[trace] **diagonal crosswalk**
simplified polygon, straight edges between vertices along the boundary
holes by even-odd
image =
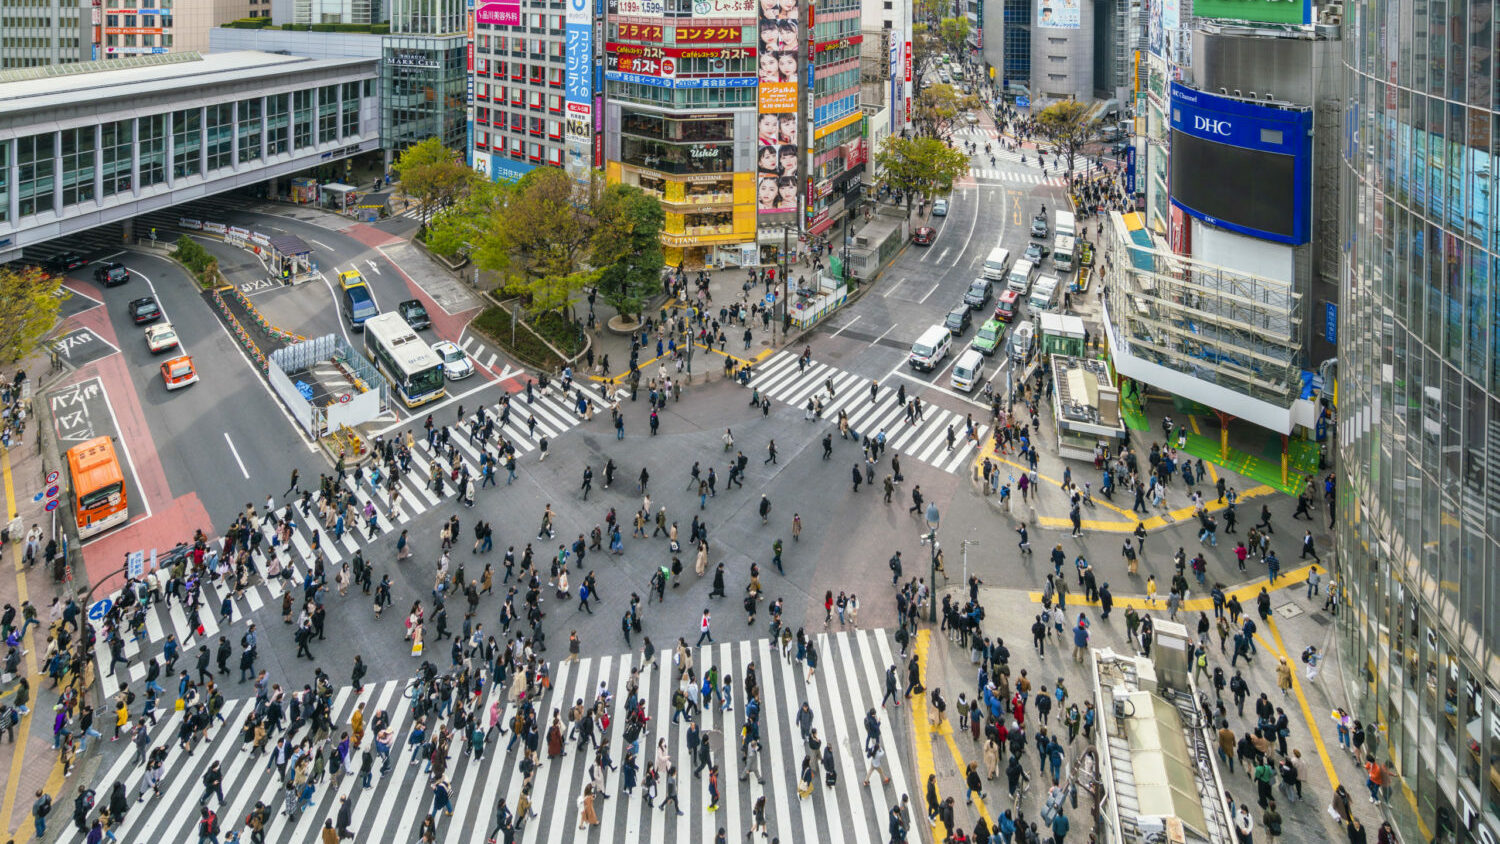
[[[639,739],[641,771],[653,763],[657,740],[664,738],[679,769],[681,818],[647,805],[641,788],[626,794],[618,769],[606,775],[604,792],[611,796],[596,803],[600,826],[579,832],[577,803],[592,755],[569,747],[566,756],[546,760],[535,775],[532,805],[537,814],[516,836],[517,842],[614,840],[711,844],[720,827],[734,840],[751,828],[754,803],[764,794],[770,836],[786,841],[823,841],[832,844],[870,844],[885,841],[888,811],[906,793],[919,806],[922,798],[913,768],[902,754],[908,739],[896,718],[885,718],[880,704],[885,667],[896,662],[895,647],[886,631],[842,630],[812,635],[822,657],[811,679],[804,664],[782,656],[771,638],[717,643],[693,650],[695,666],[714,666],[735,680],[731,709],[705,703],[699,722],[720,768],[720,808],[710,813],[707,778],[693,779],[685,725],[671,724],[671,697],[677,686],[669,655],[659,655],[656,666],[642,668],[640,692],[651,720]],[[353,804],[354,840],[403,844],[412,840],[432,803],[432,783],[407,740],[414,718],[405,679],[335,691],[331,703],[335,742],[357,706],[388,713],[397,734],[390,772],[363,788],[355,751],[352,772],[336,785],[328,777],[318,784],[313,804],[296,819],[281,814],[283,792],[269,754],[254,755],[241,743],[239,729],[255,707],[252,699],[230,700],[223,706],[224,723],[211,728],[207,739],[190,755],[176,739],[183,713],[173,712],[152,730],[152,745],[168,747],[160,796],[135,803],[145,771],[129,748],[101,769],[94,787],[103,798],[117,780],[127,785],[132,808],[114,829],[119,841],[192,841],[203,775],[214,760],[221,764],[225,802],[211,801],[225,831],[238,830],[248,840],[243,819],[258,800],[275,811],[265,832],[267,841],[312,841],[347,797]],[[500,797],[514,810],[521,790],[521,742],[507,749],[508,737],[491,737],[481,759],[461,754],[456,741],[446,776],[454,801],[454,815],[439,819],[437,841],[485,842],[492,831]],[[555,668],[553,689],[536,703],[540,719],[580,698],[591,702],[601,681],[618,691],[611,705],[612,727],[602,736],[616,765],[625,760],[623,691],[639,653],[560,662]],[[810,798],[797,796],[797,776],[804,750],[795,716],[804,700],[812,708],[816,729],[834,750],[838,778],[831,788],[820,778]],[[762,781],[739,779],[744,767],[738,752],[744,702],[739,681],[753,662],[761,689]],[[865,712],[882,712],[880,733],[887,752],[889,785],[876,776],[864,787]],[[519,708],[504,689],[490,688],[477,711],[487,713],[491,702],[501,701],[505,725]],[[67,844],[82,841],[82,834],[69,823],[56,840]]]
[[[975,437],[973,443],[967,439],[968,418],[928,403],[921,419],[914,424],[907,423],[905,408],[897,402],[895,390],[882,388],[878,401],[870,402],[868,378],[815,361],[800,371],[798,364],[798,353],[781,350],[755,370],[749,386],[758,389],[762,395],[802,410],[810,399],[822,398],[824,404],[822,422],[835,425],[840,409],[847,412],[851,430],[862,436],[874,437],[879,431],[886,431],[888,449],[904,458],[911,457],[950,473],[961,472],[975,456],[976,444],[984,441],[988,425],[974,419]],[[949,449],[947,433],[952,428],[955,443]],[[829,397],[827,383],[831,380],[834,394]]]
[[[498,455],[498,447],[470,438],[473,415],[454,427],[450,439],[453,457],[427,446],[418,418],[411,421],[414,438],[409,473],[399,481],[393,497],[383,483],[378,489],[347,474],[342,484],[353,495],[359,510],[372,503],[377,516],[373,535],[360,518],[352,520],[341,534],[317,520],[316,506],[294,523],[286,546],[277,548],[283,566],[291,569],[290,579],[261,578],[238,594],[219,579],[203,582],[197,620],[204,630],[199,637],[189,610],[179,602],[153,601],[147,609],[142,637],[132,640],[127,632],[124,653],[130,664],[109,672],[110,652],[103,646],[94,649],[104,695],[109,699],[126,682],[139,682],[146,676],[146,658],[159,659],[160,645],[170,632],[176,636],[185,661],[199,644],[214,642],[222,629],[243,621],[248,615],[281,600],[286,588],[298,588],[320,553],[331,572],[366,548],[394,542],[401,529],[416,517],[441,505],[454,494],[453,478],[465,467],[478,484],[482,454]],[[509,422],[501,426],[499,404],[487,405],[486,412],[496,420],[497,433],[515,446],[518,459],[535,452],[543,435],[551,441],[584,421],[556,387],[534,392],[534,400],[528,403],[523,392],[512,396]],[[264,575],[276,535],[274,526],[261,520],[257,526],[264,540],[254,556],[257,567]],[[574,382],[569,399],[580,393],[594,402],[607,421],[608,402],[597,386]],[[444,474],[444,497],[433,491],[433,475]],[[496,484],[503,484],[504,468],[499,468]],[[222,614],[227,597],[229,614]],[[628,398],[628,390],[622,389],[619,396]],[[314,493],[314,505],[321,495]]]

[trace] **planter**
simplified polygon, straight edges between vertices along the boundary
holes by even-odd
[[[640,329],[644,324],[629,316],[617,314],[606,322],[607,329],[612,333],[618,335],[628,335]]]

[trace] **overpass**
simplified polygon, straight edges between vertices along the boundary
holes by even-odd
[[[0,72],[0,262],[18,259],[22,248],[117,222],[128,237],[136,215],[306,170],[380,147],[378,58],[318,59],[245,51],[205,55],[181,53]]]

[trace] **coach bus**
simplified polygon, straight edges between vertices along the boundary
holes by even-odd
[[[87,539],[128,521],[128,503],[123,474],[111,438],[98,437],[73,446],[66,454],[71,494],[76,516],[77,529],[81,539]]]
[[[445,381],[441,360],[426,342],[418,336],[398,313],[382,313],[364,321],[365,353],[387,379],[404,404],[411,408],[445,397]]]

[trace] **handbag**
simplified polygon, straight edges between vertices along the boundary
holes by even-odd
[[[177,711],[183,711],[185,708],[185,701],[183,697],[179,697],[175,700],[174,709]]]

